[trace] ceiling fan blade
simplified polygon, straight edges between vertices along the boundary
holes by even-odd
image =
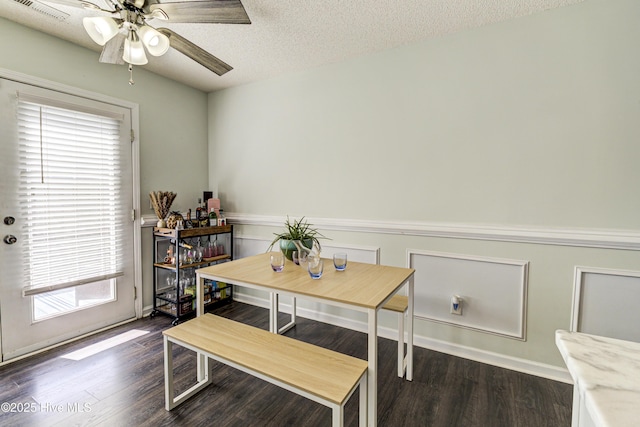
[[[159,28],[156,30],[169,38],[170,46],[212,71],[220,76],[233,69],[232,67],[176,33],[171,30],[164,28]]]
[[[169,3],[156,3],[149,6],[151,13],[156,9],[160,9],[168,15],[170,22],[193,23],[215,23],[238,24],[250,24],[251,22],[240,0],[207,0],[203,1],[188,1]]]
[[[123,59],[124,43],[126,36],[119,33],[110,40],[104,45],[102,52],[99,59],[99,62],[104,63],[121,65],[125,63]]]

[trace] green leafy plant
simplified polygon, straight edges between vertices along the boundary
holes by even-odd
[[[304,217],[303,217],[298,220],[291,220],[287,215],[287,219],[285,222],[285,231],[278,233],[274,233],[275,237],[269,246],[268,251],[272,250],[275,244],[282,240],[300,240],[306,247],[311,248],[314,242],[320,249],[321,247],[319,239],[327,239],[319,231],[306,221]]]

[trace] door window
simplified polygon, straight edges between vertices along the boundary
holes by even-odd
[[[58,108],[53,101],[22,94],[18,96],[19,197],[25,243],[22,252],[25,280],[24,296],[34,296],[34,320],[113,300],[115,293],[112,278],[122,276],[124,229],[122,210],[124,206],[119,202],[120,176],[120,125],[122,117],[104,112],[87,112],[72,108]]]

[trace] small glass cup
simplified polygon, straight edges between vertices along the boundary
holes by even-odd
[[[283,253],[281,252],[272,252],[270,258],[271,268],[272,268],[274,272],[282,272],[284,268],[285,261],[285,257]]]
[[[298,253],[298,262],[300,266],[306,270],[307,270],[308,264],[308,252],[303,251]]]
[[[347,265],[347,254],[345,253],[337,253],[333,255],[333,260],[334,266],[337,271],[343,271],[346,269]]]
[[[296,265],[300,265],[300,252],[298,251],[292,251],[292,260]]]
[[[308,257],[308,270],[309,274],[312,279],[320,279],[323,273],[324,261],[318,257],[314,256],[312,257]]]

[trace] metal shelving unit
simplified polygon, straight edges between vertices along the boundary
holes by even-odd
[[[185,229],[173,229],[154,227],[153,233],[154,253],[153,278],[154,290],[154,305],[152,315],[163,314],[174,318],[173,325],[177,324],[183,319],[195,316],[196,311],[195,284],[195,270],[210,265],[231,260],[233,252],[233,225],[228,225]],[[204,286],[205,310],[209,309],[231,302],[233,297],[233,287],[229,284],[206,280]],[[205,237],[207,242],[211,242],[213,237],[217,243],[219,238],[222,242],[220,246],[224,247],[224,252],[205,257],[199,260],[197,256],[186,257],[190,250],[193,256],[200,240],[200,246],[206,248],[207,244],[203,245]]]

